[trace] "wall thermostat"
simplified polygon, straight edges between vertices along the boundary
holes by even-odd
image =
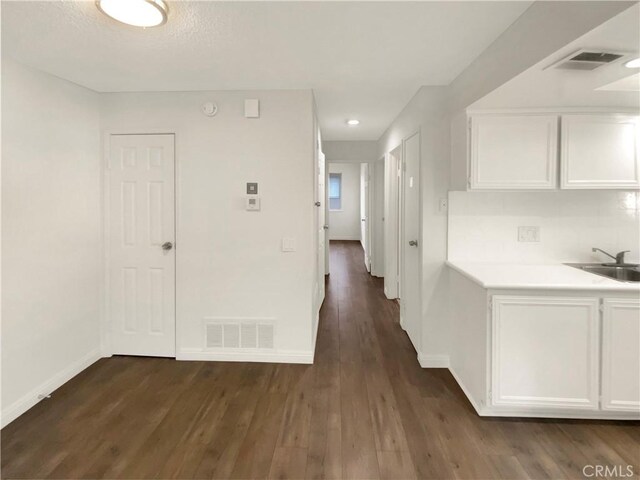
[[[247,197],[246,200],[246,210],[249,211],[259,211],[260,209],[260,197],[253,196],[251,197]]]
[[[216,115],[218,108],[216,104],[212,102],[205,102],[201,107],[203,114],[207,116],[212,117]]]

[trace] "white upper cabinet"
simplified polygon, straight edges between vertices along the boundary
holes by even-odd
[[[557,159],[558,115],[523,114],[505,115],[488,115],[475,115],[471,117],[470,163],[469,180],[470,190],[527,189],[557,189]]]
[[[640,187],[639,155],[640,151],[640,117],[631,115],[599,114],[568,114],[562,116],[561,147],[561,189],[627,189]]]
[[[602,372],[602,410],[640,412],[640,301],[633,299],[604,299],[603,304],[603,314],[602,343],[603,347]]]

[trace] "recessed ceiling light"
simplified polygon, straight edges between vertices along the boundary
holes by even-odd
[[[348,119],[346,123],[351,126],[354,126],[359,125],[360,121],[356,119]]]
[[[122,23],[139,27],[152,27],[164,24],[166,22],[168,9],[166,3],[161,0],[96,0],[96,5],[99,10],[110,17]]]
[[[640,58],[636,58],[625,63],[625,67],[630,68],[640,68]]]

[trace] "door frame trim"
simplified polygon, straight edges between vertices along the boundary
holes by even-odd
[[[180,183],[179,144],[179,129],[172,128],[118,127],[120,128],[104,128],[101,132],[101,147],[100,208],[102,216],[100,241],[101,245],[101,266],[100,287],[102,293],[100,297],[100,349],[102,357],[113,357],[113,350],[111,346],[109,308],[109,265],[110,255],[109,242],[107,236],[110,230],[108,210],[109,177],[108,170],[110,155],[110,137],[116,135],[173,135],[174,139],[174,237],[176,247],[180,244],[178,236],[180,193],[179,187]],[[174,298],[174,356],[169,358],[176,358],[179,343],[178,312],[178,284],[177,280],[178,260],[178,247],[174,251]]]

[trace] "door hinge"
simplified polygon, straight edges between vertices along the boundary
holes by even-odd
[[[491,311],[492,311],[493,307],[493,301],[491,297],[488,301],[488,310]]]
[[[600,312],[604,312],[604,304],[602,298],[599,302],[599,304],[598,308]]]
[[[467,182],[467,187],[470,188],[471,188],[471,177],[468,177]]]

